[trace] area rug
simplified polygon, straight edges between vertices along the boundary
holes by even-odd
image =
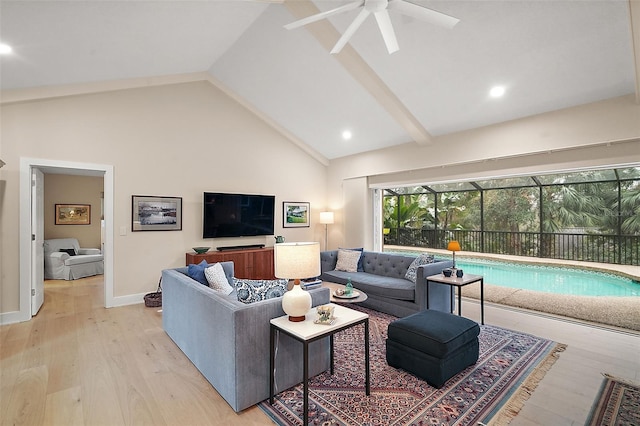
[[[309,380],[309,425],[474,425],[491,421],[497,424],[508,424],[564,349],[565,345],[534,336],[489,325],[481,326],[479,359],[476,365],[469,367],[449,380],[441,389],[432,388],[424,381],[407,372],[391,367],[386,363],[385,346],[388,325],[395,317],[365,308],[355,307],[370,315],[370,365],[371,394],[367,397],[364,391],[365,383],[363,337],[364,326],[353,327],[336,334],[334,338],[334,350],[335,368],[333,377],[328,371]],[[273,405],[264,400],[259,406],[279,425],[302,425],[302,384],[277,394]]]
[[[640,385],[605,374],[605,378],[587,421],[586,425],[591,426],[636,425],[640,425]]]

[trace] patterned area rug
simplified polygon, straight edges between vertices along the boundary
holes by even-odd
[[[309,395],[309,425],[473,425],[491,420],[499,424],[507,424],[519,411],[523,404],[566,346],[541,338],[488,325],[481,326],[480,340],[480,357],[477,364],[466,369],[451,379],[440,389],[433,388],[424,381],[404,371],[393,368],[386,364],[385,345],[388,325],[395,317],[365,308],[354,307],[370,315],[370,343],[371,395],[367,397],[364,391],[365,375],[364,371],[363,326],[352,327],[335,335],[334,344],[335,374],[323,373],[310,380]],[[302,384],[276,395],[273,407],[266,400],[260,406],[278,425],[302,425]]]
[[[586,425],[591,426],[636,425],[640,425],[640,385],[623,380],[615,378],[605,373],[605,377],[598,396],[593,406],[588,420]]]

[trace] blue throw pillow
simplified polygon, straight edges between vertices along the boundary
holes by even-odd
[[[364,272],[363,263],[363,256],[361,255],[358,261],[357,266],[357,272]],[[344,250],[361,251],[359,252],[363,253],[363,248],[348,248],[346,249],[342,249]]]
[[[202,284],[208,287],[208,282],[205,275],[205,270],[208,265],[206,260],[202,260],[199,264],[188,264],[188,276]]]

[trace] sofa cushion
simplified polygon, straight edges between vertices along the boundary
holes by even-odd
[[[210,288],[214,290],[223,294],[228,295],[233,292],[234,288],[230,285],[223,267],[220,263],[216,263],[208,266],[205,270],[205,276]]]
[[[360,258],[362,253],[360,251],[354,250],[339,249],[338,254],[335,270],[339,271],[352,272],[357,272],[358,262]]]
[[[287,290],[288,280],[284,279],[272,280],[263,280],[241,279],[234,278],[237,297],[239,301],[247,304],[255,302],[283,296]]]
[[[74,256],[77,254],[75,249],[73,248],[62,248],[58,251],[63,252],[69,254],[70,256]]]
[[[382,252],[371,252],[365,251],[363,254],[364,259],[363,263],[364,271],[368,273],[395,278],[400,278],[404,279],[407,271],[412,262],[415,260],[415,256],[409,256],[393,254]]]
[[[375,295],[390,299],[413,301],[415,298],[415,284],[403,278],[395,278],[382,276],[363,272],[357,273],[352,273],[341,271],[327,271],[323,273],[323,279],[327,281],[345,284],[350,277],[354,288],[361,290],[368,295]]]
[[[89,263],[100,262],[103,260],[103,255],[100,254],[96,255],[78,255],[66,258],[63,263],[67,266],[77,265]]]
[[[205,270],[208,265],[206,260],[202,260],[199,264],[189,264],[188,266],[187,275],[191,278],[206,286],[209,286],[205,274]]]
[[[413,261],[407,270],[406,275],[405,273],[405,278],[415,283],[416,281],[417,271],[418,267],[427,264],[434,263],[434,256],[426,253],[422,253]]]

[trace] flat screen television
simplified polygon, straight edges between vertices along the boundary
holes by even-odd
[[[274,216],[275,196],[204,192],[203,224],[203,238],[216,238],[270,235],[274,235]]]

